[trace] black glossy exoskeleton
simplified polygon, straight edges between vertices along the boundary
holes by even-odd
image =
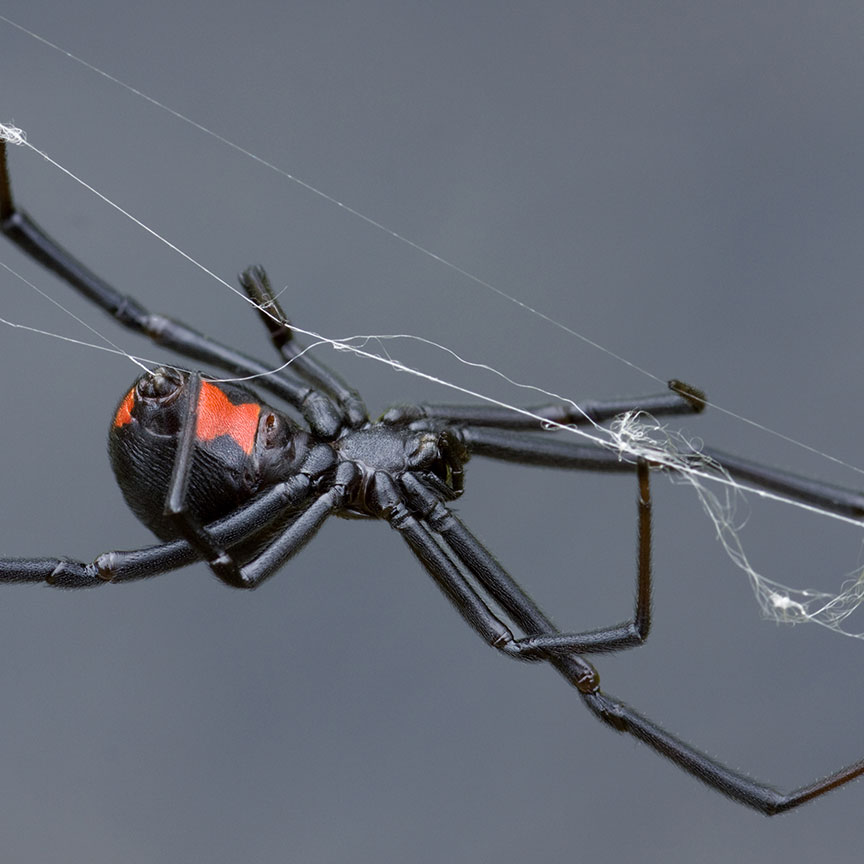
[[[142,550],[104,553],[91,563],[54,558],[0,559],[0,581],[43,582],[60,587],[79,588],[151,577],[204,558],[219,578],[233,587],[253,588],[275,572],[307,543],[330,515],[386,520],[397,531],[463,618],[490,646],[515,659],[548,662],[574,687],[588,708],[607,725],[632,735],[713,788],[768,815],[791,809],[864,773],[864,759],[787,794],[730,769],[673,736],[629,706],[600,690],[598,673],[585,655],[641,645],[650,630],[651,560],[650,465],[621,463],[617,454],[542,431],[537,417],[563,424],[602,423],[631,408],[663,416],[699,412],[705,404],[701,392],[675,381],[667,393],[642,398],[534,408],[532,417],[491,406],[416,405],[392,408],[377,423],[370,420],[360,396],[332,371],[300,351],[263,271],[255,267],[242,274],[241,285],[260,310],[274,346],[290,365],[278,372],[168,317],[153,314],[97,277],[13,204],[4,143],[0,142],[0,229],[5,236],[126,327],[186,357],[242,376],[260,375],[260,386],[292,407],[306,423],[305,428],[242,386],[207,381],[198,373],[163,367],[143,375],[117,406],[110,432],[110,456],[123,493],[132,510],[164,542]],[[637,484],[637,595],[633,616],[621,624],[581,633],[561,633],[448,506],[463,490],[463,466],[471,455],[564,469],[635,473]],[[705,452],[736,477],[831,511],[860,518],[864,515],[864,496],[705,448]]]

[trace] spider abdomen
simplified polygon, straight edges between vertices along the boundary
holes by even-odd
[[[262,488],[296,473],[307,454],[307,435],[295,423],[260,400],[253,391],[231,384],[200,381],[198,386],[190,390],[194,374],[165,366],[141,376],[116,410],[109,435],[109,456],[124,497],[136,516],[162,540],[177,537],[176,521],[166,508],[179,443],[184,427],[190,424],[194,445],[190,452],[191,463],[188,478],[187,506],[190,517],[204,525],[235,510]]]

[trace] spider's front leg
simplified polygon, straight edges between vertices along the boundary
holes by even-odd
[[[618,731],[630,734],[701,781],[737,802],[770,816],[790,810],[864,775],[864,759],[859,760],[825,777],[790,792],[784,792],[732,769],[687,743],[616,698],[598,690],[591,692],[581,692],[583,699],[590,710],[602,721]],[[567,674],[556,661],[555,664],[563,674]]]
[[[641,459],[636,468],[638,481],[637,588],[633,618],[616,625],[591,631],[567,633],[560,632],[493,555],[417,476],[408,473],[402,480],[412,508],[420,517],[411,521],[405,519],[394,525],[403,535],[424,566],[439,582],[463,615],[482,636],[503,627],[503,631],[490,644],[515,658],[525,660],[541,660],[587,653],[613,652],[642,644],[648,636],[651,623],[651,502],[648,464]],[[527,635],[517,638],[493,613],[460,573],[459,568],[437,544],[429,544],[424,535],[430,532],[441,537],[461,564],[483,589]],[[482,623],[482,630],[475,626],[476,621]]]
[[[864,774],[864,758],[821,779],[787,793],[730,768],[672,734],[625,703],[600,690],[599,677],[594,667],[578,654],[584,651],[625,648],[615,628],[588,634],[562,634],[489,553],[446,508],[434,505],[428,493],[421,495],[422,484],[417,478],[405,477],[405,485],[414,501],[426,502],[429,524],[402,507],[394,526],[403,534],[414,552],[473,628],[491,645],[521,659],[536,659],[542,655],[578,690],[587,707],[606,724],[620,732],[630,734],[701,781],[734,800],[770,816],[801,805]],[[440,536],[461,562],[522,630],[537,635],[520,640],[493,614],[463,576],[456,563],[435,541],[432,530]],[[647,511],[647,466],[640,465],[640,533],[651,528],[641,515]],[[647,576],[650,547],[640,539],[639,567]],[[643,591],[646,611],[650,584],[640,580],[637,619]]]
[[[674,379],[669,382],[669,392],[625,399],[585,400],[576,405],[559,403],[537,407],[524,413],[493,405],[421,405],[393,406],[382,418],[385,423],[400,424],[429,421],[455,426],[471,454],[521,464],[610,473],[628,473],[632,467],[620,459],[618,451],[575,440],[573,436],[541,430],[537,418],[564,425],[573,426],[605,422],[622,413],[636,411],[656,416],[699,414],[708,404],[701,390]],[[796,474],[787,470],[756,462],[710,446],[703,446],[693,458],[711,460],[737,480],[837,514],[855,519],[864,519],[864,495],[860,490],[847,488]]]
[[[418,404],[393,406],[382,417],[383,422],[394,424],[413,422],[419,420],[434,420],[457,426],[494,428],[504,430],[539,431],[541,421],[564,426],[583,426],[603,423],[627,412],[642,412],[656,417],[685,415],[702,413],[707,403],[704,391],[676,379],[668,381],[668,391],[647,396],[581,400],[577,403],[553,403],[517,410],[494,404],[467,405],[455,404]]]

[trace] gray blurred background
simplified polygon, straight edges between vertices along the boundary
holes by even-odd
[[[864,12],[859,4],[328,3],[6,2],[1,12],[658,376],[702,385],[716,404],[859,466],[863,245]],[[860,860],[861,783],[771,821],[718,796],[638,744],[601,727],[551,670],[505,661],[471,634],[387,526],[334,521],[302,555],[257,593],[230,592],[200,566],[141,584],[74,593],[6,586],[0,606],[0,846],[7,861],[527,861],[613,859],[771,862]],[[410,333],[432,339],[512,377],[571,397],[653,393],[659,384],[293,184],[0,22],[1,118],[25,127],[32,142],[229,281],[250,262],[266,263],[296,324],[325,334]],[[791,789],[863,755],[862,644],[816,627],[780,627],[762,620],[745,578],[723,554],[692,490],[656,478],[655,627],[647,646],[598,661],[605,688],[729,764]],[[103,451],[110,412],[136,374],[128,360],[4,327],[2,555],[82,557],[153,542],[122,504]],[[635,541],[633,481],[488,464],[472,461],[460,513],[563,628],[591,628],[623,619],[632,605]],[[271,356],[256,317],[238,299],[37,157],[15,149],[11,165],[18,201],[101,274],[158,311],[169,311],[246,350]],[[755,567],[789,585],[835,589],[862,559],[860,531],[788,508],[752,502],[743,541]],[[714,410],[681,425],[712,444],[857,487],[862,477]],[[373,363],[318,349],[364,391],[374,412],[397,400],[454,401],[456,394]],[[513,404],[539,399],[418,345],[388,344],[393,356]],[[9,276],[2,276],[0,317],[93,342],[92,335]],[[160,361],[173,358],[119,330],[4,243],[1,257],[126,349]]]

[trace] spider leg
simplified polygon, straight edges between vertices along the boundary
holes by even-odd
[[[509,627],[498,618],[467,580],[454,560],[437,542],[430,526],[423,520],[414,516],[405,505],[400,503],[393,507],[387,518],[391,526],[401,534],[424,568],[474,631],[489,645],[513,656],[518,656],[517,641]],[[593,676],[593,667],[574,656],[567,659],[581,666],[583,674],[580,679]],[[527,655],[521,659],[535,660],[542,658]]]
[[[588,635],[589,647],[599,642],[589,634],[561,634],[536,605],[495,561],[495,567],[501,572],[492,578],[498,580],[502,596],[509,593],[500,605],[518,609],[518,615],[511,616],[520,623],[525,622],[529,630],[550,640],[553,648],[538,648],[528,639],[517,639],[511,630],[490,608],[462,573],[458,564],[438,542],[435,535],[442,533],[438,525],[434,527],[413,513],[387,478],[381,480],[376,477],[379,492],[386,500],[382,513],[393,528],[400,533],[425,569],[468,624],[487,644],[516,659],[535,660],[547,659],[563,670],[572,684],[582,691],[595,691],[598,678],[595,668],[576,654],[583,635]],[[471,555],[465,557],[454,543],[452,548],[468,568],[469,572],[483,584],[483,579],[471,565]],[[619,644],[622,634],[615,634],[616,647],[627,647]],[[491,559],[491,555],[478,544],[478,548]],[[646,592],[645,604],[647,612],[649,598]],[[495,590],[488,593],[497,598]]]
[[[787,793],[737,772],[673,735],[629,706],[599,689],[599,677],[591,664],[574,654],[562,656],[550,650],[548,661],[578,690],[586,705],[597,717],[617,731],[630,734],[701,781],[732,799],[767,815],[773,815],[796,807],[864,774],[864,759],[855,762],[826,777]],[[492,596],[524,630],[534,633],[551,646],[568,636],[557,631],[546,616],[454,516],[450,526],[436,513],[427,526],[423,520],[400,514],[397,527],[423,564],[459,608],[465,618],[490,644],[508,653],[514,653],[507,641],[509,630],[495,618],[475,592],[467,593],[458,580],[467,586],[455,563],[435,542],[431,531],[439,534]]]
[[[447,544],[470,574],[527,635],[503,646],[506,653],[519,659],[529,660],[544,659],[563,655],[617,651],[642,644],[649,634],[651,622],[651,512],[649,468],[643,459],[637,466],[639,492],[637,498],[638,524],[637,587],[634,613],[631,619],[611,627],[576,633],[559,632],[531,598],[486,548],[466,527],[416,476],[409,474],[403,478],[403,484],[424,523]],[[539,631],[536,622],[543,622]]]
[[[345,497],[345,489],[340,485],[335,485],[317,497],[255,558],[240,568],[239,573],[241,583],[238,587],[251,589],[256,587],[272,575],[307,544],[315,535],[327,518],[340,507]]]
[[[200,552],[188,540],[183,539],[130,551],[114,551],[102,554],[92,563],[62,558],[0,559],[0,582],[43,582],[53,587],[68,588],[88,588],[111,582],[131,582],[156,576],[190,565],[201,558]],[[239,509],[205,528],[216,543],[228,549],[266,530],[268,526],[296,511],[298,515],[292,518],[288,528],[283,528],[283,536],[315,504],[309,479],[302,475],[274,485]]]
[[[353,466],[346,463],[337,473],[336,483],[306,506],[265,547],[257,556],[241,567],[228,550],[205,528],[199,525],[189,512],[187,505],[187,492],[194,454],[201,376],[197,373],[191,373],[184,397],[187,401],[181,428],[178,432],[178,445],[165,505],[165,514],[171,517],[179,532],[205,559],[217,578],[232,587],[251,589],[259,585],[302,548],[317,532],[323,522],[342,501],[345,494],[345,486],[355,474]]]
[[[755,462],[713,447],[706,446],[701,449],[701,454],[715,461],[737,480],[787,496],[797,501],[819,507],[834,513],[856,519],[864,518],[864,496],[861,492],[810,478],[776,467]]]
[[[621,461],[617,452],[554,434],[475,426],[464,426],[459,430],[466,445],[472,454],[523,464],[614,473],[633,471],[632,463]],[[805,477],[786,470],[758,463],[706,446],[701,449],[701,455],[715,461],[736,480],[779,493],[796,501],[822,508],[829,512],[855,519],[864,519],[864,495],[859,491]]]
[[[629,733],[698,779],[732,799],[767,815],[774,815],[797,807],[864,774],[864,759],[855,762],[825,777],[790,792],[783,792],[731,769],[675,736],[613,696],[597,691],[581,693],[586,705],[600,719],[618,731]]]
[[[617,452],[577,440],[573,436],[486,427],[466,426],[459,429],[463,441],[471,454],[522,464],[580,470],[589,470],[613,473],[629,473],[633,471],[633,464],[621,460]]]
[[[178,320],[152,313],[131,297],[122,294],[87,267],[46,232],[25,212],[16,206],[12,196],[6,157],[6,142],[0,139],[0,232],[26,254],[53,272],[80,294],[99,307],[121,325],[152,340],[156,344],[173,350],[187,358],[216,366],[239,376],[260,376],[260,385],[274,393],[299,410],[315,432],[328,439],[334,438],[347,419],[334,399],[311,388],[308,383],[285,371],[274,373],[267,365],[204,335]]]
[[[604,422],[628,411],[644,412],[656,416],[682,415],[700,413],[705,407],[705,396],[703,392],[675,379],[669,382],[669,391],[655,395],[604,400],[584,400],[575,405],[570,403],[556,403],[525,409],[533,416],[496,405],[426,404],[394,407],[388,410],[382,418],[384,422],[395,423],[424,419],[440,420],[451,425],[539,431],[538,416],[546,421],[563,425],[585,425]]]
[[[316,389],[328,392],[342,408],[350,426],[356,428],[368,420],[368,412],[360,394],[335,372],[306,351],[305,347],[296,342],[287,317],[273,290],[267,273],[262,266],[253,266],[243,271],[239,278],[240,284],[256,308],[269,333],[272,342],[277,351],[290,365],[292,370]]]
[[[164,512],[171,520],[179,534],[201,553],[216,576],[227,584],[243,588],[239,569],[232,555],[215,540],[213,536],[192,517],[187,506],[187,493],[195,449],[195,440],[201,384],[201,375],[194,371],[189,377],[184,393],[187,407],[180,413],[182,418],[172,472],[165,503]]]

